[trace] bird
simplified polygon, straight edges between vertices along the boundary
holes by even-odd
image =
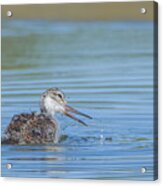
[[[87,126],[87,124],[81,120],[76,117],[75,114],[77,114],[87,118],[92,119],[92,117],[79,111],[68,105],[64,94],[60,89],[56,88],[50,88],[48,89],[42,93],[40,101],[40,112],[24,113],[19,114],[13,116],[9,124],[4,133],[2,140],[2,144],[36,144],[48,144],[52,143],[56,144],[59,142],[60,136],[59,130],[60,126],[55,117],[56,113],[60,113],[65,115],[85,126]]]

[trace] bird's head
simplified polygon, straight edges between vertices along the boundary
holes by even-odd
[[[84,125],[86,125],[83,121],[75,117],[72,113],[80,115],[88,118],[91,119],[91,117],[73,108],[68,105],[66,99],[65,101],[65,96],[62,91],[61,91],[57,88],[49,88],[51,89],[47,89],[46,92],[43,93],[41,97],[41,112],[46,114],[52,117],[54,116],[54,114],[58,112],[64,114],[69,117],[75,120]]]

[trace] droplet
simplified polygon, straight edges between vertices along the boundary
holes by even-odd
[[[104,135],[102,133],[100,136],[100,144],[104,144]]]

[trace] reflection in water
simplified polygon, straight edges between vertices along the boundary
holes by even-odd
[[[70,104],[94,118],[88,122],[88,127],[84,127],[63,116],[59,115],[57,117],[61,124],[62,139],[58,145],[11,146],[9,145],[2,146],[2,176],[34,177],[77,178],[116,179],[128,179],[149,180],[153,179],[153,88],[153,61],[152,57],[153,53],[153,40],[152,23],[148,22],[135,22],[134,24],[129,22],[93,22],[86,23],[82,22],[78,23],[68,22],[70,23],[47,21],[37,21],[12,20],[8,21],[2,21],[2,133],[13,115],[18,113],[25,112],[38,111],[39,107],[39,95],[46,89],[50,87],[58,87],[64,91]],[[147,167],[147,172],[143,174],[139,171],[141,167]],[[9,170],[6,169],[6,163],[12,163],[13,167]]]

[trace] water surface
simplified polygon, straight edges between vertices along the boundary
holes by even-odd
[[[34,145],[30,146],[26,145],[2,145],[2,176],[27,177],[73,178],[102,179],[119,179],[142,180],[152,180],[154,172],[153,157],[153,30],[153,26],[151,22],[62,22],[44,21],[36,20],[32,21],[24,20],[2,20],[2,134],[13,115],[23,112],[39,111],[39,104],[40,94],[49,87],[58,87],[64,91],[70,105],[87,114],[93,117],[92,121],[88,119],[82,119],[88,124],[87,128],[64,116],[58,115],[57,118],[60,123],[62,131],[62,135],[66,135],[65,139],[57,145]],[[9,170],[6,169],[6,163],[12,163],[13,167]],[[140,172],[141,167],[146,167],[147,172],[143,174]]]

